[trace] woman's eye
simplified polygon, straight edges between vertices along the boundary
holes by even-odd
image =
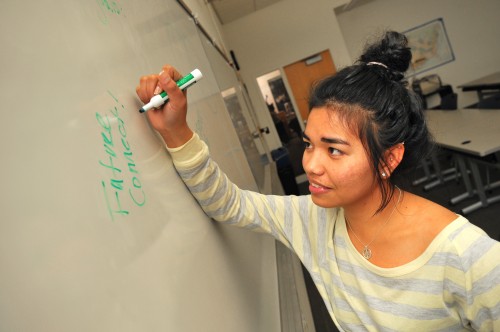
[[[303,141],[304,147],[307,149],[311,147],[311,143],[307,141]]]
[[[335,148],[331,147],[330,148],[329,146],[328,151],[330,154],[331,155],[341,155],[342,153],[341,151]]]

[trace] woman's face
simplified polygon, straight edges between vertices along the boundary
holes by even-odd
[[[366,205],[373,201],[371,198],[377,188],[370,161],[359,137],[340,121],[336,112],[323,107],[312,109],[309,116],[304,134],[304,139],[306,147],[303,157],[303,166],[310,184],[309,189],[312,195],[312,200],[316,205],[327,208],[332,207],[347,207],[352,206],[367,207]]]

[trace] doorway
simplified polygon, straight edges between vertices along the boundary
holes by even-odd
[[[302,133],[303,129],[299,122],[300,121],[292,102],[289,92],[286,87],[280,70],[276,70],[256,78],[257,82],[272,119],[273,123],[283,148],[276,149],[270,152],[273,156],[273,160],[277,161],[278,171],[285,193],[290,194],[298,194],[297,177],[304,174],[301,161],[303,153]]]
[[[283,68],[289,85],[303,121],[306,122],[309,114],[308,104],[309,100],[309,95],[312,85],[319,80],[336,73],[336,69],[329,50],[326,50],[319,53],[288,65]]]
[[[283,146],[285,146],[293,139],[301,136],[302,129],[300,125],[291,101],[290,95],[285,86],[280,69],[258,77],[257,80],[262,96],[266,104],[272,118],[276,130]]]

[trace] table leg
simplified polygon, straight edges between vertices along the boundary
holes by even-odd
[[[424,176],[412,182],[412,186],[416,186],[422,183],[435,178],[436,176],[436,174],[431,174],[431,172],[427,160],[425,160],[421,162],[424,172]]]
[[[457,173],[456,175],[457,171],[455,167],[449,168],[443,171],[441,171],[441,167],[438,159],[436,155],[432,155],[431,157],[431,161],[436,174],[437,179],[434,181],[429,183],[424,186],[424,191],[427,191],[437,186],[446,182],[458,178],[456,177],[461,175]],[[453,174],[445,177],[444,175],[450,174],[448,173],[452,173]]]
[[[462,155],[456,154],[454,156],[458,166],[459,171],[464,182],[464,183],[466,190],[464,193],[454,197],[450,199],[450,204],[454,205],[467,198],[473,197],[476,193],[470,180],[467,168],[465,163],[465,159]]]
[[[462,213],[465,215],[478,209],[500,201],[500,195],[491,197],[486,197],[486,190],[494,189],[495,188],[500,187],[500,181],[495,182],[486,186],[483,185],[477,162],[469,158],[469,164],[477,195],[479,196],[479,201],[466,207],[462,209]]]

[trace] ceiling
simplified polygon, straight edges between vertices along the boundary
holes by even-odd
[[[248,15],[261,9],[281,1],[283,0],[207,0],[208,3],[212,4],[214,10],[222,25],[233,21]],[[345,0],[338,3],[344,3],[334,10],[338,14],[349,10],[368,2],[374,1],[372,0]]]
[[[248,15],[254,12],[278,2],[283,0],[208,0],[207,2],[211,3],[217,16],[222,24],[225,24],[240,18]]]

